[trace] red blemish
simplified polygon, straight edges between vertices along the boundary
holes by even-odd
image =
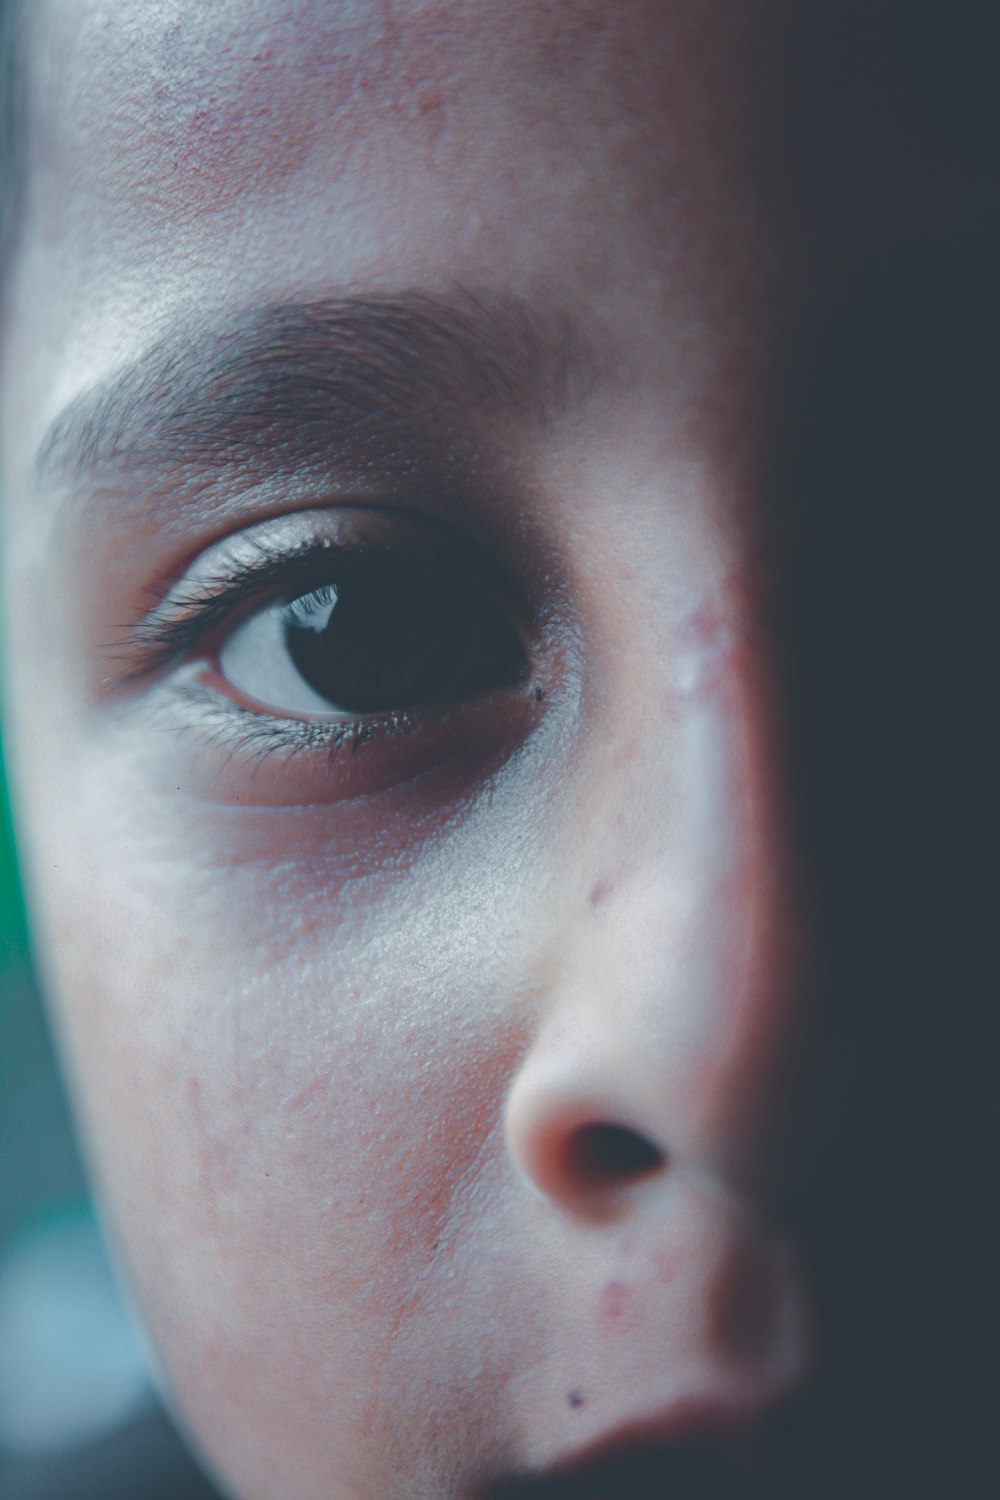
[[[629,1290],[623,1283],[615,1281],[609,1283],[603,1288],[600,1299],[600,1306],[603,1317],[611,1321],[618,1321],[625,1313],[629,1298]]]
[[[746,646],[748,636],[759,626],[763,611],[761,590],[765,587],[746,566],[735,570],[724,580],[716,595],[705,600],[679,624],[679,642],[682,648],[692,650],[688,669],[695,674],[686,691],[695,696],[716,692],[733,670]]]
[[[691,641],[706,650],[717,650],[724,642],[725,632],[730,623],[730,619],[724,607],[717,600],[706,600],[688,618],[686,622],[686,634]]]

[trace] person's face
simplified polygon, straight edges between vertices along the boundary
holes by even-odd
[[[778,498],[784,420],[835,296],[894,235],[923,233],[935,210],[907,177],[899,130],[833,140],[786,51],[798,36],[780,3],[411,0],[398,4],[49,0],[32,9],[28,192],[9,292],[3,360],[10,731],[41,942],[95,1171],[180,1410],[219,1474],[246,1500],[464,1498],[610,1450],[621,1494],[634,1444],[649,1438],[661,1454],[752,1438],[808,1381],[812,1361],[808,1277],[783,1219],[819,1026],[820,925],[792,805],[794,738],[780,643],[789,524]]]

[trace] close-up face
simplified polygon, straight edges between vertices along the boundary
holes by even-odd
[[[824,569],[827,530],[858,534],[834,487],[853,462],[827,446],[839,387],[890,269],[915,288],[993,233],[983,119],[924,118],[931,45],[865,34],[861,9],[754,0],[409,0],[375,5],[352,0],[39,0],[17,38],[23,112],[17,221],[6,270],[0,403],[5,534],[6,736],[42,971],[95,1183],[175,1408],[218,1481],[241,1500],[458,1500],[743,1492],[819,1494],[803,1455],[834,1431],[853,1462],[872,1433],[873,1389],[851,1409],[851,1357],[837,1343],[853,1307],[880,1307],[864,1245],[891,1245],[850,1199],[888,1085],[891,1023],[858,1014],[891,985],[860,936],[850,981],[840,932],[881,878],[846,836],[813,756],[855,657],[821,677],[841,598]],[[838,1306],[833,1249],[838,1234],[854,1257]],[[858,27],[876,61],[857,79]],[[838,766],[861,752],[845,729]]]

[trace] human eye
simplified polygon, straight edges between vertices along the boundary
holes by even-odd
[[[295,583],[244,620],[223,640],[217,654],[219,672],[228,685],[267,712],[339,723],[446,702],[515,683],[527,666],[519,637],[495,602],[474,594],[467,581],[452,582],[380,548],[326,559],[320,573],[330,575],[303,593]]]
[[[465,537],[410,514],[357,506],[280,516],[225,539],[201,553],[130,632],[131,684],[151,683],[163,706],[220,754],[229,786],[245,771],[257,796],[270,776],[278,799],[335,800],[400,784],[469,755],[499,755],[526,729],[526,718],[544,695],[533,683],[533,624],[525,601],[496,562]]]

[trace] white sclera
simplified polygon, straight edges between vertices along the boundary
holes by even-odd
[[[255,613],[235,629],[223,645],[218,658],[219,669],[228,683],[255,702],[279,715],[352,719],[353,715],[345,711],[338,713],[337,705],[316,693],[303,678],[289,655],[285,640],[287,605],[276,603]],[[328,604],[314,606],[309,612],[317,632],[325,628],[336,600],[333,589]]]

